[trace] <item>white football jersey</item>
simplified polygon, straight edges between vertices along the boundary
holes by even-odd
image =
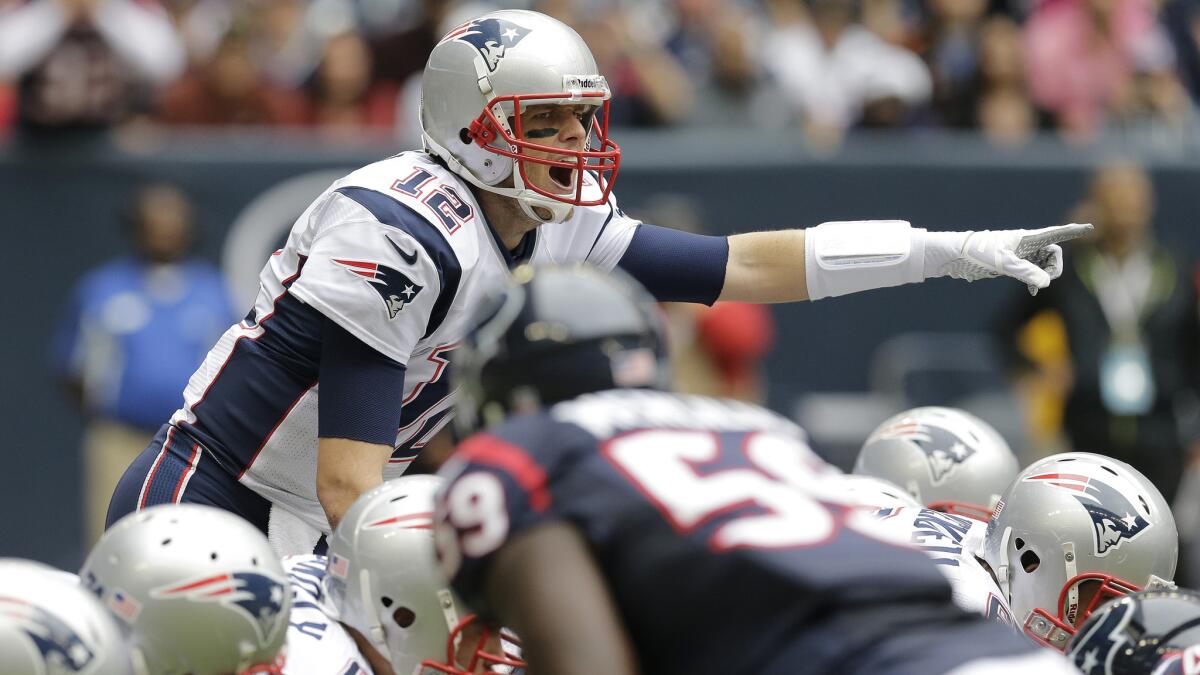
[[[287,654],[284,675],[369,675],[373,672],[353,640],[340,623],[330,616],[326,606],[322,585],[327,563],[326,556],[299,555],[285,557],[282,562],[289,579],[292,595],[292,606],[287,635]]]
[[[875,513],[881,533],[891,540],[918,548],[928,555],[951,584],[955,603],[962,608],[1016,627],[1008,603],[990,574],[978,561],[975,554],[982,543],[987,524],[973,519],[923,508],[900,507],[880,509]]]
[[[328,523],[316,495],[320,326],[327,317],[374,349],[406,366],[401,422],[384,479],[400,476],[423,445],[449,421],[453,405],[447,370],[474,310],[483,295],[505,281],[516,262],[491,229],[466,184],[424,152],[406,152],[362,168],[335,182],[297,220],[284,247],[273,254],[260,274],[260,291],[253,312],[225,333],[190,380],[184,394],[184,405],[171,419],[245,485],[321,533],[329,533]],[[612,196],[604,206],[578,207],[566,222],[539,226],[522,244],[523,256],[534,264],[588,262],[609,270],[619,262],[640,223],[623,215]],[[585,177],[585,195],[600,195],[591,175]],[[312,549],[278,551],[299,554]]]

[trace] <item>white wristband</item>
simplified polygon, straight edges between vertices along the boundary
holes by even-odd
[[[907,221],[890,220],[828,222],[806,230],[806,277],[809,298],[814,300],[879,288],[924,281],[925,229],[911,227]]]

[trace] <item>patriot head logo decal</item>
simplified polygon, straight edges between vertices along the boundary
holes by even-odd
[[[933,485],[941,485],[955,468],[976,452],[975,448],[966,445],[957,435],[943,428],[924,425],[914,421],[904,421],[883,430],[878,437],[884,439],[902,438],[913,442],[926,456]]]
[[[83,637],[58,617],[25,601],[8,597],[0,597],[0,621],[14,623],[29,639],[34,649],[38,651],[49,675],[63,675],[83,672],[96,658],[94,650],[84,642]]]
[[[530,30],[503,19],[488,18],[474,20],[455,29],[446,36],[443,41],[454,39],[472,45],[479,53],[487,65],[489,72],[494,72],[506,54],[507,49],[514,47],[529,34]]]
[[[405,274],[391,267],[373,262],[339,259],[333,259],[334,263],[340,265],[349,272],[367,281],[382,299],[390,319],[394,319],[424,288],[415,282]],[[401,259],[410,264],[414,264],[418,261],[416,252],[407,253],[386,236],[386,240],[400,255]]]
[[[1125,541],[1134,539],[1151,526],[1130,500],[1114,487],[1099,478],[1076,474],[1048,473],[1027,477],[1025,481],[1042,481],[1059,488],[1071,491],[1076,500],[1082,505],[1092,520],[1096,556],[1104,557],[1111,549],[1118,547]]]
[[[283,583],[260,573],[248,572],[236,572],[216,575],[165,586],[152,591],[151,596],[158,598],[181,598],[200,603],[219,603],[235,609],[255,626],[260,642],[266,643],[285,626],[287,617],[282,615],[284,605],[285,589]]]

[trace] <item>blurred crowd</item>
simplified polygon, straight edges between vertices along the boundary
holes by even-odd
[[[1073,141],[1086,142],[1108,134],[1133,134],[1170,146],[1191,131],[1200,85],[1200,0],[511,0],[504,2],[465,0],[0,0],[0,133],[103,129],[137,123],[202,126],[261,125],[301,128],[337,138],[376,132],[407,144],[416,141],[418,83],[426,56],[439,37],[457,24],[496,7],[525,7],[554,15],[576,28],[589,44],[615,92],[613,125],[643,127],[730,125],[801,129],[812,142],[833,145],[853,128],[977,129],[997,145],[1019,145],[1039,130],[1054,130]]]

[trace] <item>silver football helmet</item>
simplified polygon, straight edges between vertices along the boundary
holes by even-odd
[[[1022,471],[997,505],[986,531],[981,556],[993,570],[1000,588],[1008,598],[1013,614],[1035,640],[1062,651],[1076,628],[1104,601],[1146,588],[1169,586],[1176,569],[1178,538],[1174,519],[1162,495],[1142,474],[1123,462],[1092,453],[1065,453],[1044,458]]]
[[[920,508],[921,504],[899,486],[882,479],[864,475],[846,474],[830,479],[831,484],[836,487],[836,491],[843,502],[866,507],[879,508],[914,507]]]
[[[74,576],[32,561],[0,558],[0,671],[6,675],[44,675],[48,673],[75,673],[79,675],[129,675],[133,672],[128,655],[127,641],[113,618],[93,595],[84,588]]]
[[[891,417],[874,430],[861,449],[852,473],[882,478],[902,487],[927,508],[950,512],[986,521],[996,502],[1018,472],[1018,462],[1008,445],[996,430],[980,419],[962,410],[943,407],[918,407]]]
[[[461,634],[474,618],[466,615],[439,569],[435,553],[432,529],[433,525],[434,496],[443,480],[435,476],[416,475],[390,480],[360,496],[348,510],[329,541],[328,566],[324,582],[327,595],[341,622],[363,635],[391,663],[394,673],[406,675],[428,668],[445,673],[463,673],[455,664]],[[465,672],[474,672],[477,664],[514,667],[524,665],[519,660],[483,649],[487,636],[480,636],[480,645],[470,656]]]
[[[284,646],[291,606],[291,595],[285,573],[263,534],[244,519],[217,508],[191,504],[165,504],[127,515],[109,529],[92,550],[79,573],[82,580],[122,622],[131,635],[135,664],[156,675],[261,675],[282,673]]]
[[[608,109],[611,92],[587,45],[573,29],[553,18],[533,11],[504,10],[483,15],[451,30],[432,50],[423,75],[420,112],[423,142],[427,151],[442,159],[450,169],[477,188],[516,199],[525,215],[541,222],[563,222],[574,207],[606,204],[620,163],[620,149],[608,136]],[[543,104],[591,106],[593,113],[585,118],[583,127],[589,138],[582,150],[570,150],[522,140],[521,109]],[[532,184],[526,169],[531,162],[557,168],[563,190],[558,193]],[[504,182],[511,177],[511,187]]]

